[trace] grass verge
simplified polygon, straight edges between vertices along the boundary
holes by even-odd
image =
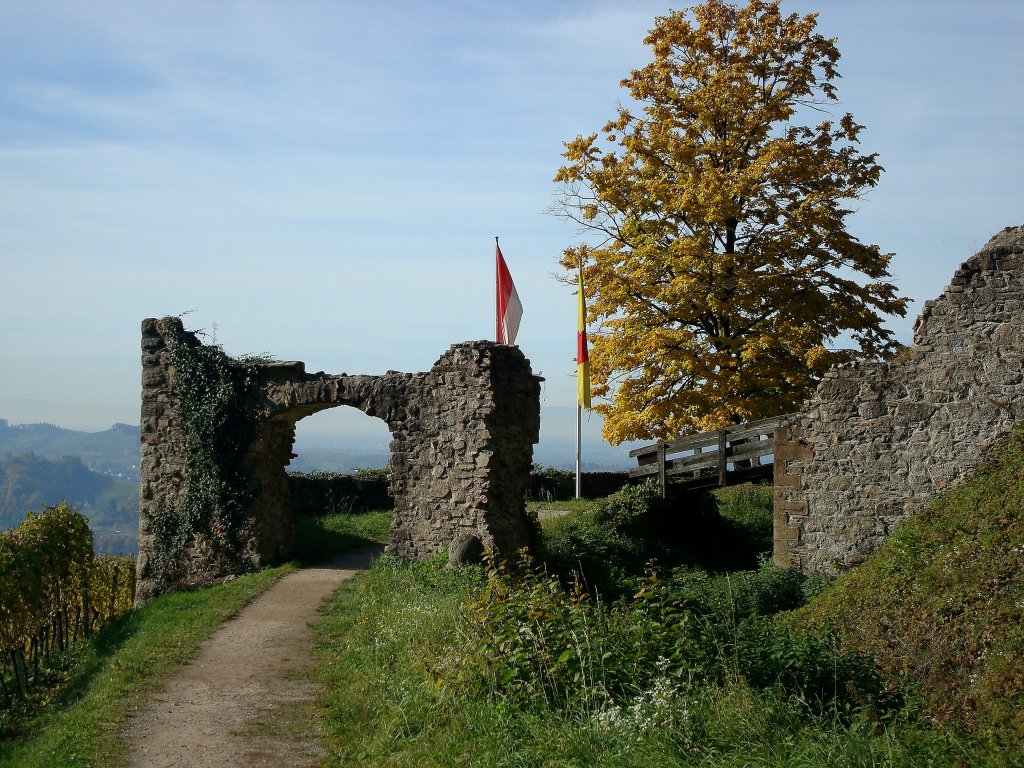
[[[98,636],[76,647],[69,668],[69,681],[45,713],[24,724],[17,737],[0,742],[0,765],[21,768],[56,768],[90,766],[101,768],[123,765],[127,757],[120,737],[126,720],[147,693],[155,689],[176,666],[194,656],[201,642],[216,628],[272,585],[279,577],[295,569],[295,565],[285,565],[240,577],[225,585],[159,597],[137,611],[130,612],[106,627]]]

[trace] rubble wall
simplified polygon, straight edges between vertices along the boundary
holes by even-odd
[[[828,372],[805,407],[780,430],[775,461],[775,562],[809,571],[836,572],[857,563],[881,545],[892,528],[971,472],[992,444],[1009,431],[1024,412],[1024,227],[1006,228],[958,269],[949,285],[938,299],[927,302],[915,325],[913,345],[892,361],[847,363]]]
[[[482,340],[453,345],[428,372],[359,376],[306,373],[302,362],[238,361],[205,347],[174,318],[146,319],[142,325],[142,446],[140,500],[139,602],[165,591],[206,583],[288,557],[292,545],[293,515],[285,467],[291,459],[297,420],[327,408],[348,405],[385,421],[392,433],[390,471],[395,514],[388,551],[420,560],[448,549],[452,542],[472,536],[503,557],[530,545],[533,529],[524,502],[540,420],[540,381],[519,349]],[[224,465],[202,475],[207,486],[211,476],[227,489],[210,497],[224,509],[198,510],[188,499],[204,489],[195,487],[195,451],[207,449],[204,443],[189,442],[198,428],[181,367],[194,377],[197,356],[224,376],[229,418],[214,414],[209,420],[227,425],[216,435]],[[207,403],[191,395],[205,413]]]

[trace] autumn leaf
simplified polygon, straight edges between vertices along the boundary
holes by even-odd
[[[584,265],[592,341],[592,394],[605,400],[595,408],[605,416],[604,437],[614,444],[627,439],[663,439],[796,410],[831,364],[855,358],[886,356],[898,347],[881,316],[906,314],[906,301],[886,279],[891,255],[857,240],[845,227],[854,203],[878,182],[882,169],[875,156],[858,151],[860,127],[848,113],[835,119],[824,110],[836,101],[838,49],[834,40],[816,33],[816,15],[782,15],[779,2],[753,0],[743,7],[713,0],[658,19],[645,41],[655,59],[621,82],[643,111],[623,109],[598,132],[569,141],[555,180],[561,187],[556,210],[593,237],[564,251],[561,263],[573,279],[579,263]],[[852,349],[833,348],[840,335],[854,340]]]

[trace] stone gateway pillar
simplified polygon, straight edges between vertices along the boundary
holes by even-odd
[[[533,528],[524,508],[534,445],[539,439],[540,381],[518,348],[481,340],[454,345],[425,373],[390,372],[378,377],[306,373],[304,363],[230,358],[217,346],[204,345],[175,318],[147,319],[142,323],[142,439],[138,603],[164,592],[208,583],[286,558],[291,552],[293,527],[285,468],[291,458],[297,420],[326,408],[347,405],[384,420],[392,433],[390,470],[396,512],[387,551],[421,560],[475,538],[503,558],[531,545]]]

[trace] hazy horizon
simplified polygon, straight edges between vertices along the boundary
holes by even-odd
[[[306,417],[297,423],[295,450],[300,456],[305,452],[319,450],[347,450],[355,453],[368,451],[384,456],[390,455],[390,433],[384,421],[347,406],[339,406]],[[573,467],[575,462],[576,412],[575,407],[547,406],[541,409],[541,441],[534,446],[534,462],[559,468]],[[582,420],[582,462],[585,466],[598,465],[602,468],[626,469],[636,463],[627,456],[630,448],[643,443],[635,440],[616,447],[605,443],[600,437],[600,417],[595,413],[584,412]],[[0,421],[7,421],[11,427],[45,424],[86,433],[101,433],[119,424],[138,429],[139,423],[117,422],[103,427],[79,428],[52,421],[17,422],[0,411]]]
[[[493,253],[497,234],[524,308],[518,343],[544,381],[544,446],[564,440],[565,420],[554,408],[574,409],[576,310],[573,287],[556,279],[561,250],[580,239],[574,225],[549,215],[564,142],[598,130],[629,97],[618,82],[652,57],[642,40],[666,2],[595,0],[359,4],[347,2],[291,5],[270,2],[85,4],[61,0],[0,4],[0,414],[18,423],[51,422],[82,430],[139,420],[139,325],[144,318],[175,314],[235,355],[266,353],[339,374],[427,371],[451,344],[493,335]],[[993,0],[964,4],[929,0],[785,0],[784,12],[818,12],[818,33],[838,39],[839,99],[821,119],[851,114],[865,126],[860,145],[886,168],[878,187],[851,205],[850,232],[893,253],[892,280],[912,301],[907,317],[885,321],[906,344],[923,301],[937,297],[958,266],[1004,226],[1024,223],[1024,45],[1024,4]],[[585,445],[600,439],[593,419],[585,425]]]

